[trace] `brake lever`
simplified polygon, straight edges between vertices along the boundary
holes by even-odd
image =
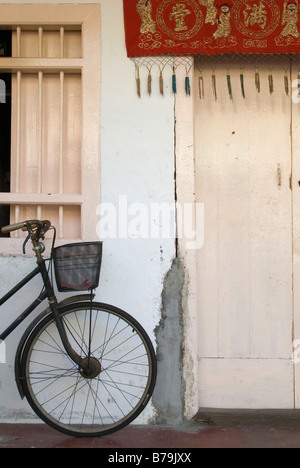
[[[26,245],[28,242],[30,238],[30,234],[29,233],[25,240],[23,244],[23,253],[25,256],[26,252]]]

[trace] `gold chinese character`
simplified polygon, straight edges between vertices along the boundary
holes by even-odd
[[[176,4],[173,8],[169,18],[170,20],[174,19],[175,21],[175,26],[174,31],[178,32],[181,31],[185,31],[189,28],[188,27],[185,23],[185,18],[186,16],[191,14],[190,10],[186,9],[186,5],[184,3],[180,4],[181,3],[176,3]]]
[[[263,3],[260,0],[259,4],[255,4],[251,7],[250,5],[246,4],[246,8],[243,13],[244,15],[244,23],[247,28],[250,24],[250,26],[254,26],[256,23],[261,29],[265,29],[265,28],[267,24],[267,12]]]

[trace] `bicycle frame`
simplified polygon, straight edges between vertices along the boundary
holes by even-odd
[[[48,294],[44,289],[38,297],[27,309],[23,311],[15,321],[5,330],[0,334],[0,340],[4,340],[24,321],[38,306],[42,302],[47,298]],[[0,299],[0,307],[11,298],[37,275],[40,274],[40,270],[39,266],[38,266],[12,289]]]
[[[84,370],[88,367],[83,363],[83,359],[73,350],[68,340],[64,326],[60,317],[57,300],[55,296],[52,284],[45,264],[46,260],[43,258],[39,258],[37,262],[37,267],[6,294],[0,299],[0,307],[12,297],[35,277],[39,274],[41,274],[44,285],[44,289],[35,301],[25,309],[14,322],[0,334],[0,341],[5,339],[31,314],[47,297],[48,299],[50,308],[56,323],[64,347],[70,358]]]

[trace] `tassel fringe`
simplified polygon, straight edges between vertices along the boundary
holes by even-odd
[[[190,95],[189,96],[191,95],[190,80],[188,74],[185,79],[185,89],[186,95]]]
[[[164,95],[164,89],[163,78],[163,74],[161,70],[160,72],[159,81],[159,85],[160,93],[163,97]]]
[[[232,101],[233,99],[232,87],[231,82],[231,77],[229,72],[227,72],[227,84],[229,96]]]
[[[199,96],[200,99],[204,99],[204,80],[202,75],[202,71],[198,79]]]
[[[241,90],[243,98],[245,99],[246,96],[245,95],[244,77],[243,69],[241,69],[240,72],[240,78]]]
[[[256,89],[258,92],[259,94],[260,92],[260,76],[258,68],[256,68],[255,75],[255,83]]]
[[[269,81],[269,91],[271,95],[273,94],[274,90],[274,84],[272,72],[270,71],[268,79]]]
[[[286,95],[289,96],[289,81],[287,72],[285,72],[284,79],[284,86]]]
[[[205,96],[204,87],[205,89],[205,79],[202,70],[199,70],[200,74],[196,80],[197,80],[199,100],[203,100]],[[291,95],[290,83],[289,72],[287,68],[283,68],[284,71],[283,78],[284,91],[287,97]],[[233,100],[233,96],[234,92],[230,69],[228,66],[226,77],[227,89],[230,100]],[[217,78],[214,66],[212,68],[211,80],[213,96],[216,102],[218,99],[217,82]],[[242,97],[246,100],[246,90],[245,92],[246,83],[244,73],[244,69],[240,67],[240,72],[239,76],[241,93]],[[159,79],[158,83],[160,96],[164,96],[164,79],[163,74],[164,66],[159,66]],[[191,85],[189,74],[190,70],[186,68],[186,74],[184,84],[186,96],[190,96],[192,94]],[[136,66],[136,91],[139,98],[141,98],[141,79],[139,66]],[[261,78],[259,69],[256,66],[255,71],[255,87],[257,92],[261,93]],[[148,67],[147,86],[147,92],[150,97],[153,90],[152,83],[153,81],[150,67]],[[268,86],[270,95],[274,94],[274,80],[272,71],[270,68],[268,76]],[[172,79],[172,91],[175,95],[177,92],[177,85],[176,66],[173,66]],[[297,88],[299,98],[300,96],[300,68],[297,75],[298,81],[298,86]]]
[[[141,98],[141,84],[139,72],[139,69],[137,69],[136,83],[137,93],[138,97]]]
[[[212,83],[213,93],[215,100],[216,102],[217,100],[217,92],[216,81],[216,77],[215,72],[213,72],[212,77]]]
[[[172,90],[175,95],[177,93],[177,89],[176,76],[175,67],[173,67],[172,83]]]
[[[147,89],[149,96],[151,96],[152,90],[152,79],[151,72],[149,72],[148,76]]]

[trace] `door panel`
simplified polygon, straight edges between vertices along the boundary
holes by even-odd
[[[291,97],[285,94],[283,80],[286,59],[277,59],[259,65],[260,93],[255,87],[255,61],[249,58],[244,70],[244,76],[246,99],[242,96],[240,82],[240,63],[229,65],[234,100],[229,97],[227,86],[228,64],[219,60],[216,69],[218,101],[214,100],[213,91],[210,85],[212,71],[209,63],[201,67],[206,85],[206,99],[195,98],[196,186],[198,202],[205,202],[205,244],[198,254],[199,341],[199,390],[200,406],[229,407],[266,407],[269,400],[269,407],[293,406],[293,368],[291,357],[292,329],[293,325],[292,194],[290,187],[291,161]],[[270,94],[268,77],[271,68],[274,85],[274,93]],[[276,398],[271,397],[274,388],[279,389]],[[286,376],[284,384],[277,386],[282,376]],[[268,373],[262,370],[267,367]]]
[[[292,68],[294,80],[293,94],[292,117],[292,124],[291,128],[292,140],[292,160],[293,170],[292,185],[293,189],[292,193],[293,197],[293,251],[294,281],[294,333],[293,338],[295,341],[295,348],[294,350],[297,358],[294,363],[295,373],[295,404],[296,408],[300,408],[300,363],[299,359],[300,339],[300,183],[300,154],[299,150],[300,146],[300,100],[297,91],[297,80],[299,68],[299,63],[294,63]]]

